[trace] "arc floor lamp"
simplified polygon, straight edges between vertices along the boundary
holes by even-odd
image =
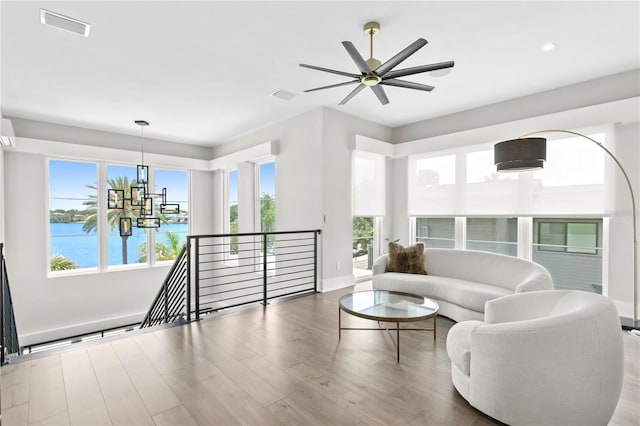
[[[495,164],[498,172],[506,172],[529,171],[542,168],[546,158],[546,138],[530,136],[548,133],[563,133],[581,137],[590,141],[605,151],[616,164],[625,178],[631,198],[632,205],[633,237],[633,317],[630,321],[626,318],[621,318],[622,328],[629,330],[640,330],[640,323],[637,312],[638,296],[638,269],[636,201],[631,182],[625,169],[611,151],[595,140],[585,135],[572,131],[551,129],[553,130],[541,130],[525,134],[516,139],[505,141],[495,144],[494,149]]]

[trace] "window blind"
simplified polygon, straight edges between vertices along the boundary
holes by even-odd
[[[352,171],[353,195],[352,200],[353,216],[359,216],[368,217],[385,215],[385,194],[386,190],[385,167],[386,158],[383,155],[359,150],[353,150],[353,164]]]
[[[499,173],[495,170],[492,143],[408,156],[408,211],[410,216],[435,216],[439,215],[456,216],[494,215],[535,216],[556,215],[609,215],[611,208],[611,196],[610,167],[607,163],[604,151],[581,137],[547,140],[547,160],[543,169],[533,172],[511,173]],[[589,136],[604,144],[604,133]]]

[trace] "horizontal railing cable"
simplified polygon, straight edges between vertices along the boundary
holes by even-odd
[[[196,235],[187,237],[193,264],[187,287],[193,288],[195,296],[194,301],[196,319],[205,314],[243,305],[260,302],[266,305],[271,300],[293,294],[317,292],[318,242],[319,230],[303,230],[249,233]]]

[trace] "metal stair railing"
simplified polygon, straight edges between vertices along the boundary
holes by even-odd
[[[187,276],[189,267],[187,253],[187,246],[185,245],[181,250],[153,302],[141,324],[140,328],[150,327],[162,324],[174,322],[183,318],[187,315],[187,306],[189,298],[189,289],[187,285]]]
[[[198,320],[204,315],[249,304],[260,303],[267,305],[270,300],[317,292],[318,266],[319,229],[306,230],[202,235],[188,236],[188,254],[191,266],[188,276],[188,287],[193,289],[194,305],[188,304],[190,309],[186,320],[191,321],[191,314]]]
[[[0,364],[4,365],[9,355],[20,353],[20,349],[17,332],[15,319],[12,302],[6,265],[3,250],[4,244],[0,242],[0,279],[1,283],[0,296],[0,306],[2,310],[0,317]]]

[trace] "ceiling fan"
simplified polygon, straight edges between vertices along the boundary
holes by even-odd
[[[454,62],[450,61],[395,70],[393,69],[425,45],[427,41],[421,38],[412,43],[383,64],[373,57],[373,38],[380,30],[379,22],[368,22],[363,28],[366,35],[370,36],[370,58],[365,61],[350,41],[342,41],[343,45],[360,71],[360,74],[346,72],[305,64],[300,64],[301,67],[327,72],[352,78],[354,80],[306,90],[303,92],[309,92],[359,83],[338,105],[344,105],[368,85],[382,104],[386,105],[389,101],[382,85],[392,86],[427,91],[434,90],[433,86],[397,79],[399,77],[450,68],[454,66]]]

